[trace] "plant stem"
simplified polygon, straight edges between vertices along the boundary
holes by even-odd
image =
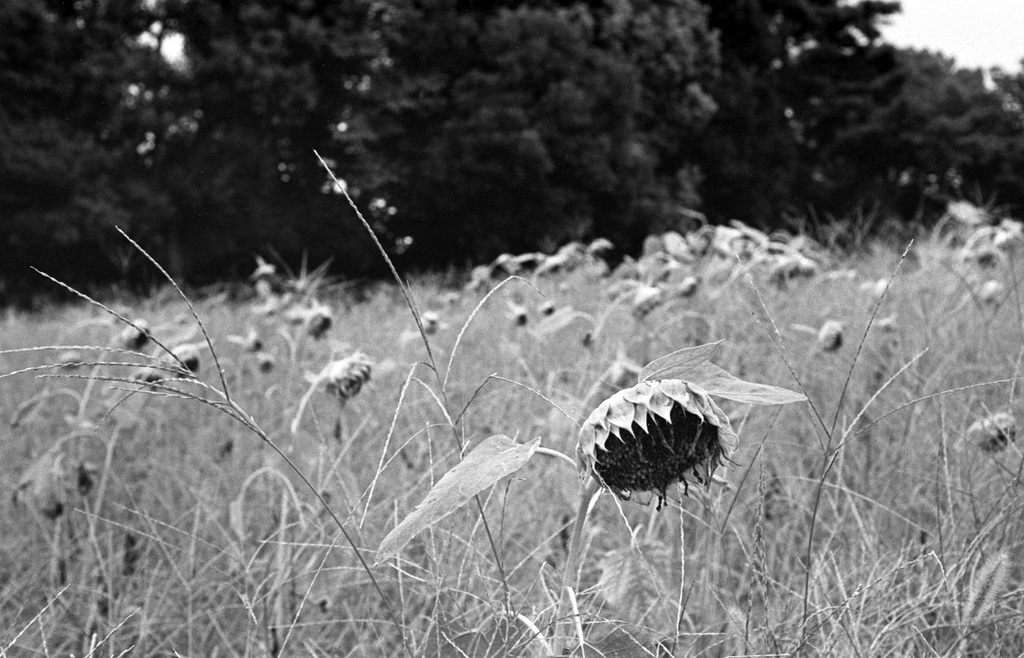
[[[576,590],[583,556],[583,530],[586,523],[591,502],[600,491],[601,486],[595,477],[590,477],[580,488],[579,506],[569,542],[569,551],[562,579],[555,619],[554,656],[562,656],[573,625],[566,613],[568,600],[567,589]]]

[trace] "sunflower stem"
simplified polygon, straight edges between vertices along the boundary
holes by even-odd
[[[595,477],[589,477],[580,489],[579,507],[570,538],[568,555],[562,579],[555,619],[555,635],[553,645],[555,656],[563,656],[567,641],[571,634],[574,624],[566,613],[570,591],[575,592],[578,585],[579,576],[584,550],[583,532],[589,513],[591,504],[595,496],[599,494],[601,486]]]

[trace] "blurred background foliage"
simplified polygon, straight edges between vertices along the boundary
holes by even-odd
[[[878,27],[899,9],[899,2],[809,0],[503,0],[5,0],[0,12],[0,302],[27,294],[42,283],[30,265],[83,286],[144,283],[145,266],[111,227],[121,226],[186,283],[201,284],[248,275],[257,252],[294,264],[306,254],[313,265],[333,257],[335,272],[351,276],[378,275],[381,263],[312,152],[316,149],[335,170],[402,267],[422,269],[489,260],[504,251],[549,250],[568,239],[610,237],[624,253],[635,250],[649,232],[686,227],[700,211],[714,224],[736,218],[761,228],[798,227],[811,230],[850,215],[927,224],[949,199],[965,197],[1019,209],[1024,199],[1024,71],[963,70],[939,53],[897,49],[882,40]]]

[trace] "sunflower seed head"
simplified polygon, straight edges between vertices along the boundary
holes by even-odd
[[[977,420],[968,429],[968,438],[986,452],[998,452],[1004,450],[1010,442],[1015,441],[1016,433],[1016,422],[1014,416],[1007,412],[999,412]]]
[[[843,333],[844,327],[841,322],[834,320],[828,320],[823,324],[819,330],[817,338],[819,346],[823,351],[831,352],[839,349],[843,343]]]
[[[324,304],[318,304],[310,309],[306,321],[307,333],[315,339],[319,339],[331,328],[333,321],[333,313],[330,307]]]
[[[73,460],[63,449],[52,448],[43,454],[24,471],[15,489],[13,499],[15,503],[24,505],[33,512],[49,520],[54,520],[63,514],[74,493],[86,496],[91,492],[99,470],[97,466],[80,460]]]
[[[979,290],[978,295],[979,299],[984,303],[989,304],[997,304],[1006,296],[1006,287],[1002,282],[993,279],[985,282]]]
[[[436,333],[440,327],[440,319],[438,313],[433,311],[427,311],[422,314],[422,321],[424,332],[428,335],[432,335]]]
[[[257,364],[260,371],[264,373],[268,373],[272,371],[276,364],[276,360],[271,353],[261,350],[256,353]]]
[[[182,365],[189,371],[193,373],[198,372],[201,363],[200,350],[200,346],[194,343],[186,343],[170,349],[177,360],[169,357],[167,359],[170,365],[179,367]],[[183,376],[183,373],[178,373],[178,376]]]
[[[685,495],[690,481],[707,486],[715,469],[735,451],[737,438],[726,415],[701,388],[680,380],[644,381],[614,394],[595,408],[580,429],[577,453],[581,479],[594,476],[620,498],[627,500],[636,495],[641,502],[648,495],[658,495],[660,507],[670,490],[681,483]]]
[[[644,285],[637,288],[633,297],[633,315],[638,319],[643,319],[664,302],[664,295],[662,289],[656,286]]]
[[[129,325],[124,327],[119,337],[121,344],[126,348],[132,350],[140,350],[150,341],[150,325],[145,319],[135,319],[133,322],[135,327]]]
[[[684,278],[675,288],[675,293],[681,297],[690,297],[696,292],[699,286],[699,280],[696,276],[690,275]]]
[[[528,323],[529,317],[527,309],[519,304],[510,304],[510,314],[513,324],[520,327],[524,326]]]
[[[370,379],[374,363],[367,355],[357,351],[349,356],[334,362],[328,366],[325,372],[326,389],[328,393],[334,395],[343,404],[359,393],[362,388]]]
[[[242,346],[245,351],[250,352],[257,352],[263,348],[263,343],[259,334],[255,328],[250,327],[244,337],[234,336],[229,336],[229,340]]]

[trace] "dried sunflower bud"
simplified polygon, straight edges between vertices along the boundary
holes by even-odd
[[[1016,433],[1016,422],[1014,416],[1007,412],[999,412],[976,421],[968,428],[968,437],[980,447],[984,452],[998,452],[1004,450],[1010,442],[1015,441]]]
[[[651,312],[661,305],[664,300],[664,295],[661,289],[655,286],[644,285],[636,289],[633,299],[633,315],[638,319],[643,319]]]
[[[525,326],[528,322],[529,316],[526,308],[517,304],[510,304],[510,308],[511,320],[515,326]]]
[[[330,365],[324,374],[325,386],[327,392],[338,397],[342,405],[359,393],[361,389],[370,379],[372,371],[373,361],[367,356],[360,352],[356,352],[345,358],[337,361]]]
[[[424,333],[428,335],[432,335],[436,333],[440,326],[440,320],[438,314],[433,311],[425,311],[422,316],[422,321]]]
[[[65,350],[60,353],[57,358],[57,363],[63,370],[73,370],[85,364],[81,351],[75,350]]]
[[[979,299],[984,303],[989,304],[995,304],[1001,301],[1006,296],[1006,288],[1004,284],[997,280],[988,280],[981,287],[978,294]]]
[[[581,478],[593,475],[606,487],[623,500],[635,499],[646,504],[656,494],[659,510],[672,489],[681,483],[686,496],[690,482],[708,486],[717,467],[730,456],[737,444],[737,438],[726,415],[700,387],[675,379],[643,382],[614,394],[595,409],[581,427],[577,449]]]
[[[187,370],[194,373],[199,371],[200,365],[200,348],[197,344],[191,343],[176,346],[171,350],[177,360],[167,357],[167,361],[173,366],[179,366],[183,364]],[[179,371],[178,376],[183,376]]]
[[[276,361],[273,355],[265,351],[257,351],[256,356],[257,364],[260,371],[264,373],[268,373],[272,371],[276,365]]]
[[[137,318],[134,322],[134,327],[130,325],[125,327],[120,334],[119,339],[120,343],[127,349],[134,350],[140,350],[150,341],[150,326],[146,320]]]
[[[318,305],[309,310],[306,320],[306,328],[308,335],[315,339],[319,339],[331,328],[333,320],[333,314],[330,307],[319,303]]]
[[[835,320],[828,320],[823,324],[819,330],[817,338],[819,346],[822,350],[830,352],[838,350],[842,346],[843,340],[843,324]]]
[[[681,297],[690,297],[696,292],[699,286],[699,279],[692,275],[688,275],[675,287],[675,293]]]

